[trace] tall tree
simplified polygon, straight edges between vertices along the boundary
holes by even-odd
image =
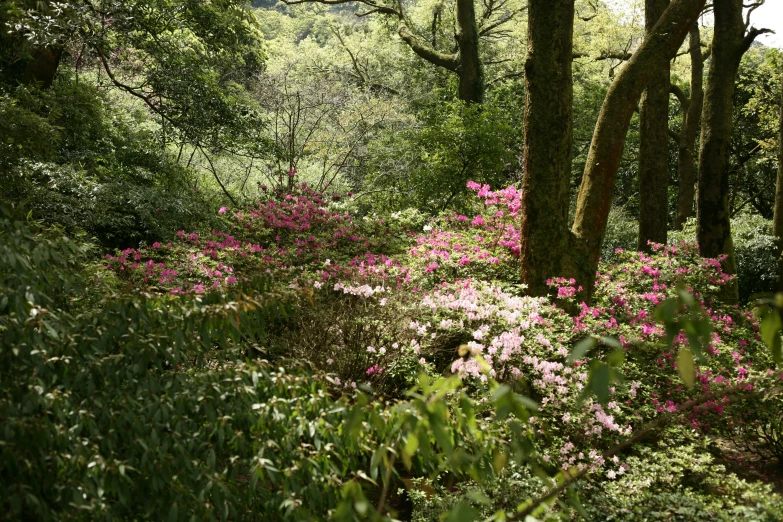
[[[678,188],[677,211],[675,222],[675,230],[681,230],[686,220],[694,215],[694,206],[696,175],[696,170],[694,159],[695,141],[699,125],[699,119],[701,114],[703,97],[703,67],[704,55],[701,50],[700,31],[697,23],[693,25],[689,37],[689,50],[691,66],[690,93],[690,98],[677,86],[672,84],[671,89],[680,102],[683,110],[683,120],[679,134],[671,131],[678,145]]]
[[[638,250],[651,251],[648,242],[666,243],[667,235],[668,163],[668,122],[670,79],[670,66],[667,61],[660,69],[654,71],[641,98],[640,117],[639,181],[640,190]],[[645,34],[649,36],[668,5],[670,0],[645,0]]]
[[[547,294],[546,278],[551,276],[571,274],[575,271],[567,265],[571,258],[571,239],[568,228],[569,190],[572,156],[573,112],[572,59],[574,11],[574,0],[530,0],[528,6],[528,29],[527,58],[525,64],[524,171],[521,204],[521,249],[522,281],[528,285],[528,292],[534,295]]]
[[[712,52],[703,105],[698,180],[697,237],[701,256],[714,258],[727,255],[722,267],[727,273],[736,274],[736,263],[730,226],[729,197],[729,163],[733,118],[733,103],[736,77],[742,57],[758,35],[769,31],[749,28],[749,18],[753,8],[749,10],[747,17],[743,20],[743,0],[714,0],[713,5],[715,24]],[[726,299],[739,300],[737,281],[726,289]]]
[[[615,78],[605,98],[594,133],[577,203],[576,217],[571,232],[567,232],[568,172],[571,163],[572,119],[572,78],[571,74],[573,1],[531,0],[528,5],[528,58],[526,63],[525,166],[521,212],[521,243],[522,279],[528,286],[528,292],[535,295],[546,294],[546,278],[554,276],[576,277],[585,290],[588,298],[593,285],[611,202],[611,197],[628,126],[643,91],[654,71],[666,66],[676,53],[703,8],[705,0],[674,0],[623,69]]]
[[[781,74],[781,93],[779,123],[778,150],[778,164],[773,222],[773,235],[778,239],[778,257],[783,249],[783,74]],[[783,291],[783,263],[781,263],[781,268],[778,279],[777,288],[778,291]]]
[[[634,111],[642,92],[655,72],[666,66],[675,55],[704,6],[706,0],[675,0],[669,6],[626,65],[615,78],[603,102],[593,135],[578,196],[575,220],[572,229],[574,236],[582,243],[585,260],[579,265],[582,284],[589,295],[592,289],[612,199],[612,194],[627,132]]]
[[[474,0],[455,0],[456,22],[457,30],[454,36],[457,44],[455,50],[444,51],[437,48],[437,42],[434,36],[430,42],[412,31],[401,2],[383,2],[379,0],[282,0],[289,5],[308,3],[317,3],[329,5],[354,4],[362,4],[370,9],[365,12],[356,15],[382,14],[398,21],[397,32],[400,37],[419,57],[436,66],[447,70],[459,76],[458,98],[468,103],[481,103],[484,97],[485,83],[483,68],[479,53],[480,41],[481,37],[494,37],[499,28],[513,19],[518,12],[509,8],[507,0],[484,2],[484,9],[480,16],[481,26],[477,22]],[[439,20],[440,11],[436,10],[433,20],[433,33]]]

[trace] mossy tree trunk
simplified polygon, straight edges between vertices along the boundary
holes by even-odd
[[[572,60],[573,48],[574,0],[530,0],[528,7],[528,36],[525,75],[526,92],[524,122],[524,174],[521,203],[521,248],[522,282],[528,285],[528,293],[539,296],[547,294],[546,278],[556,276],[570,276],[573,270],[566,265],[573,255],[568,226],[569,192],[572,158],[573,109]]]
[[[459,49],[459,65],[457,71],[459,78],[458,98],[468,103],[482,103],[484,95],[484,81],[483,70],[479,55],[479,37],[473,0],[456,0],[456,13],[458,32],[456,36]]]
[[[780,256],[783,246],[783,74],[781,74],[781,98],[779,120],[778,153],[778,166],[776,184],[776,190],[773,223],[773,235],[778,238],[778,256]],[[781,263],[781,267],[779,271],[777,286],[777,291],[783,291],[783,263]]]
[[[583,270],[584,282],[580,281],[588,294],[592,291],[612,199],[612,194],[627,132],[632,115],[644,89],[654,74],[664,68],[675,55],[704,6],[705,0],[674,0],[620,73],[615,77],[603,103],[593,136],[578,197],[575,219],[572,229],[573,234],[583,246],[587,264]]]
[[[639,225],[637,248],[642,251],[652,251],[648,242],[666,243],[667,236],[668,194],[668,121],[670,81],[670,65],[667,61],[660,69],[653,72],[642,95],[640,113],[639,188],[640,186]],[[645,33],[648,38],[652,33],[653,29],[668,5],[670,0],[645,0]]]
[[[736,263],[730,225],[729,193],[730,150],[733,119],[735,82],[741,58],[761,31],[753,29],[746,33],[747,28],[743,19],[743,0],[714,0],[713,5],[715,24],[711,58],[704,98],[702,114],[701,143],[699,158],[697,221],[697,237],[701,255],[712,259],[727,255],[722,267],[726,273],[736,274]],[[737,280],[726,288],[723,297],[731,302],[739,299]]]
[[[684,114],[682,127],[679,134],[678,145],[678,188],[677,211],[675,222],[675,229],[682,230],[685,222],[695,214],[694,209],[696,170],[694,159],[695,140],[699,126],[699,121],[702,109],[703,93],[703,56],[701,50],[700,31],[697,23],[690,30],[689,42],[690,46],[689,51],[691,63],[690,99],[681,99]]]

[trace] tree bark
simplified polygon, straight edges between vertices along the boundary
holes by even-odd
[[[484,83],[483,70],[479,55],[479,37],[473,0],[456,0],[456,15],[458,28],[457,39],[460,61],[457,71],[459,78],[458,98],[468,103],[482,103],[484,93]]]
[[[683,122],[678,141],[678,190],[677,213],[675,223],[675,229],[682,230],[685,222],[694,215],[694,205],[696,174],[694,159],[695,140],[699,124],[703,98],[703,60],[700,41],[700,31],[697,23],[690,30],[689,42],[690,46],[689,50],[691,62],[690,98],[683,105]]]
[[[593,136],[578,197],[575,220],[572,229],[573,234],[582,244],[587,257],[587,264],[582,284],[589,296],[593,285],[612,199],[612,194],[628,127],[642,92],[655,72],[666,66],[675,55],[704,6],[705,0],[674,0],[627,64],[617,76],[610,87],[602,106]]]
[[[733,122],[733,101],[736,77],[741,59],[759,32],[754,29],[747,33],[743,17],[743,0],[713,0],[715,23],[711,60],[703,104],[700,154],[699,159],[697,223],[697,236],[701,256],[716,259],[724,254],[723,271],[736,275],[736,263],[730,225],[730,216],[728,204],[729,188],[730,147]],[[723,297],[729,301],[737,301],[739,297],[737,281],[724,288]]]
[[[776,191],[773,224],[773,235],[783,241],[783,73],[781,76],[781,96],[779,122],[778,151],[778,167],[776,183]]]
[[[42,89],[47,89],[51,86],[62,56],[63,50],[61,46],[49,46],[35,48],[26,64],[22,78],[22,82],[26,84],[39,84]]]
[[[521,250],[522,282],[528,285],[527,293],[538,296],[548,293],[547,277],[572,275],[573,269],[566,266],[574,254],[568,229],[569,191],[572,157],[573,114],[572,59],[574,8],[574,0],[530,0],[528,4],[528,36],[525,75],[526,92],[524,122],[524,173],[520,211],[521,217]]]
[[[781,74],[781,98],[779,120],[778,169],[777,173],[775,202],[773,220],[773,235],[777,237],[778,243],[778,254],[780,266],[776,288],[778,292],[783,291],[783,263],[781,263],[780,255],[783,250],[783,74]]]
[[[668,122],[670,79],[670,65],[668,61],[659,68],[653,71],[641,98],[640,119],[639,183],[640,189],[639,228],[637,246],[638,250],[647,252],[651,251],[650,242],[665,244],[667,239],[668,191]],[[645,0],[645,33],[649,35],[669,4],[669,0]]]

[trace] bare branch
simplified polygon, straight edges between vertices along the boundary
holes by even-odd
[[[748,32],[743,40],[741,48],[740,54],[744,54],[750,47],[755,39],[762,34],[776,34],[773,30],[765,28],[761,29],[751,28]]]

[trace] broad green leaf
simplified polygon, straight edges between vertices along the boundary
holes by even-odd
[[[576,344],[568,358],[568,362],[571,363],[583,359],[588,352],[595,346],[596,342],[592,337],[588,337],[583,339]]]
[[[680,348],[678,356],[678,370],[681,378],[687,387],[692,388],[695,383],[695,366],[693,354],[689,348],[684,346]]]

